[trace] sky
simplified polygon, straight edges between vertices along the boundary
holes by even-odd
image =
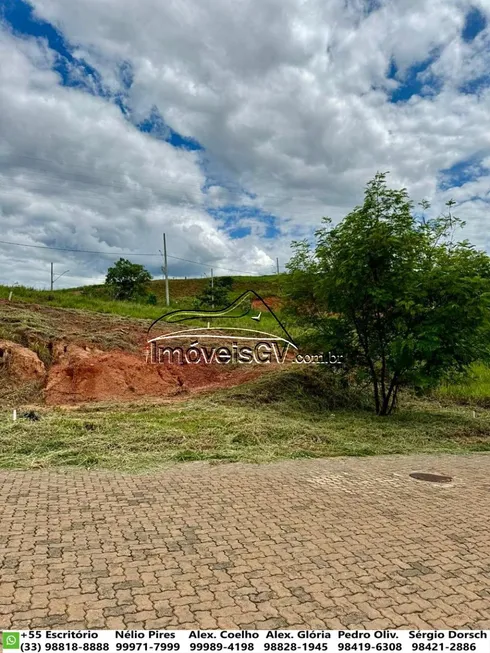
[[[325,215],[337,222],[362,200],[364,187],[377,171],[389,171],[389,185],[407,188],[414,202],[429,199],[434,213],[440,212],[449,198],[457,202],[454,213],[467,222],[462,235],[490,253],[490,232],[487,212],[490,193],[490,0],[242,0],[237,3],[221,0],[0,0],[0,242],[0,283],[48,288],[52,260],[59,288],[101,282],[109,266],[121,256],[145,265],[155,277],[161,277],[162,234],[166,232],[170,277],[236,274],[274,274],[277,257],[282,271],[291,255],[290,242],[311,237]]]

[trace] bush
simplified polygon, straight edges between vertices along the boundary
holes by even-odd
[[[308,412],[329,411],[336,409],[369,409],[371,405],[369,388],[352,382],[344,375],[316,366],[304,366],[269,374],[258,380],[229,390],[226,394],[230,399],[253,406],[281,404],[281,409],[286,404],[292,411],[304,411]]]
[[[214,308],[218,309],[227,306],[229,302],[228,292],[229,288],[223,284],[222,279],[231,279],[231,277],[215,278],[212,286],[210,281],[208,282],[201,294],[197,296],[193,306],[197,309],[210,309]]]
[[[216,280],[218,284],[230,291],[233,289],[234,281],[233,277],[229,276],[224,276],[226,277],[220,277]]]

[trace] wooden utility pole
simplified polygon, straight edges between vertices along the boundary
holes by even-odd
[[[276,261],[277,274],[279,275],[279,260],[277,256]]]
[[[211,280],[212,298],[212,307],[214,310],[214,279],[213,270],[211,267]]]
[[[166,300],[166,304],[168,307],[170,303],[169,292],[168,269],[167,257],[166,236],[163,232],[163,244],[164,264],[165,286]]]
[[[51,266],[50,285],[50,290],[53,291],[54,281],[54,272],[53,267],[54,269],[54,264],[52,261],[50,265]]]

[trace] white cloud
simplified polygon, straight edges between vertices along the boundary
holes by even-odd
[[[131,248],[154,251],[165,228],[179,257],[197,258],[235,269],[273,270],[276,255],[287,261],[289,240],[311,232],[324,214],[338,219],[362,199],[363,184],[378,170],[391,170],[390,182],[407,187],[417,202],[425,196],[441,207],[447,194],[437,189],[439,171],[469,157],[490,155],[490,94],[461,95],[460,86],[488,69],[488,31],[481,34],[470,44],[460,39],[469,0],[398,0],[369,13],[361,0],[246,0],[237,4],[221,0],[79,0],[74,4],[58,0],[32,0],[39,16],[55,24],[83,57],[100,72],[109,89],[122,91],[119,72],[122,61],[131,65],[134,80],[126,101],[136,123],[156,105],[169,126],[181,134],[196,139],[206,148],[207,171],[258,195],[254,201],[216,183],[205,198],[201,189],[206,180],[198,154],[181,151],[138,132],[110,102],[60,85],[58,77],[49,70],[51,53],[39,43],[17,40],[4,33],[5,52],[0,62],[2,87],[7,90],[7,111],[0,119],[11,149],[2,184],[3,221],[12,237],[17,233],[38,241],[42,238],[90,249]],[[281,235],[271,243],[257,219],[251,218],[252,236],[232,241],[204,208],[239,202],[279,215]],[[412,66],[427,60],[437,50],[441,55],[422,76],[422,81],[437,77],[442,92],[395,105],[387,100],[387,91],[403,81]],[[483,208],[473,197],[474,189],[465,184],[454,192],[463,204],[474,240],[485,245]],[[396,81],[385,78],[392,59],[399,70]],[[485,1],[479,5],[490,17],[490,5]],[[8,266],[0,264],[0,275],[8,275]],[[247,218],[239,217],[238,225],[247,226]],[[485,193],[483,180],[477,192]]]
[[[166,231],[171,255],[246,270],[264,266],[264,251],[253,257],[244,242],[235,248],[204,208],[201,187],[205,182],[198,154],[175,148],[140,132],[126,121],[117,107],[86,92],[61,86],[57,75],[50,70],[49,54],[43,44],[17,39],[3,31],[0,46],[0,85],[2,89],[0,178],[1,240],[24,243],[28,245],[44,243],[55,247],[113,252],[128,251],[156,253],[161,246],[162,232]],[[23,250],[0,243],[0,281],[44,285],[49,276],[49,261],[54,260],[75,270],[75,277],[64,277],[60,284],[73,286],[73,279],[100,280],[111,258],[75,255],[30,248]],[[138,259],[158,270],[159,258]],[[176,273],[184,269],[179,263],[171,261]],[[273,267],[272,257],[267,264],[270,271]],[[195,273],[201,272],[201,267],[193,267]]]

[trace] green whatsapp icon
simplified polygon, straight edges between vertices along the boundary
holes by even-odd
[[[4,650],[11,649],[20,649],[20,637],[19,632],[3,632],[2,637],[2,642]]]

